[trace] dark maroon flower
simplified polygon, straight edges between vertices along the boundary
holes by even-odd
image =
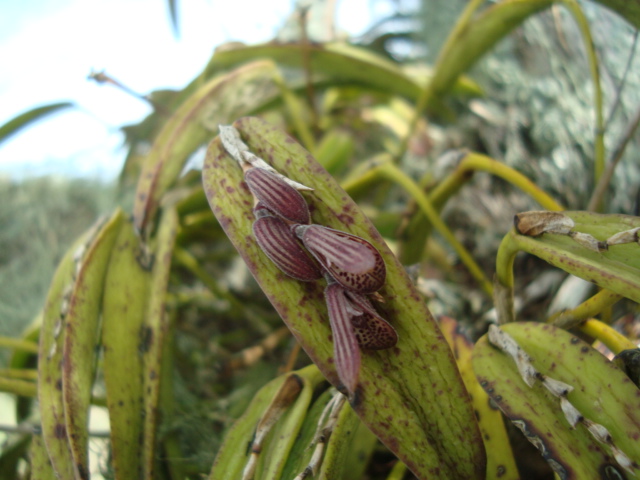
[[[294,230],[296,234],[302,241],[304,245],[333,278],[346,289],[361,293],[373,293],[383,286],[386,275],[386,268],[381,255],[370,243],[359,237],[343,232],[318,225],[295,225]]]
[[[250,168],[244,174],[246,183],[252,193],[264,206],[275,214],[291,222],[305,224],[310,223],[310,213],[306,202],[302,195],[293,187],[288,184],[279,176],[262,168]]]
[[[344,294],[345,290],[338,283],[330,283],[325,290],[325,297],[327,305],[330,323],[333,335],[334,349],[334,361],[339,379],[350,393],[354,393],[357,385],[361,363],[361,357],[354,329],[351,323],[351,310],[349,302]]]
[[[262,216],[253,223],[253,233],[260,248],[279,269],[289,276],[301,281],[313,281],[322,278],[322,273],[314,261],[304,249],[285,221],[278,217],[272,216]]]
[[[345,295],[351,304],[351,312],[352,316],[351,321],[359,346],[364,349],[373,350],[379,350],[389,348],[396,345],[398,338],[395,329],[383,318],[379,315],[367,297],[361,294],[351,291],[345,291]]]
[[[361,361],[360,348],[372,350],[377,350],[393,347],[397,342],[397,335],[393,327],[377,313],[370,302],[364,295],[347,290],[337,283],[329,283],[325,290],[325,296],[334,343],[334,359],[338,376],[349,392],[354,393],[357,385]]]

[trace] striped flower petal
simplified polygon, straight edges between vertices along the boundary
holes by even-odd
[[[293,229],[304,245],[333,278],[346,289],[361,293],[373,293],[383,286],[386,275],[386,268],[381,255],[370,243],[359,237],[343,232],[318,225],[297,225]]]
[[[260,248],[279,269],[292,278],[302,281],[313,281],[322,278],[322,273],[314,261],[304,249],[285,221],[278,217],[272,216],[262,216],[253,223],[253,233]]]
[[[301,194],[293,187],[288,184],[279,176],[262,168],[250,168],[244,173],[245,180],[251,192],[262,204],[276,215],[281,217],[291,222],[305,224],[310,223],[310,215],[307,203]]]
[[[361,365],[361,357],[356,336],[351,321],[351,306],[345,295],[345,289],[337,283],[330,283],[325,290],[325,297],[333,336],[334,350],[334,362],[339,379],[350,393],[355,393]]]

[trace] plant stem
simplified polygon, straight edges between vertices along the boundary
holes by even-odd
[[[453,193],[457,192],[462,185],[467,182],[473,171],[483,171],[501,178],[528,194],[546,210],[561,211],[565,209],[550,196],[524,175],[503,163],[484,155],[472,152],[468,152],[461,161],[456,170],[441,182],[432,192],[429,197],[434,205],[442,205]]]
[[[546,323],[552,323],[560,328],[569,329],[574,327],[587,319],[597,315],[623,298],[623,296],[609,290],[604,289],[588,299],[584,302],[571,310],[559,312],[551,316]]]
[[[595,319],[589,319],[577,327],[582,333],[600,341],[610,349],[616,355],[620,353],[621,351],[629,349],[636,349],[637,347],[634,343],[608,325]]]
[[[38,354],[38,344],[27,340],[16,339],[7,337],[0,336],[0,348],[8,348],[29,353]]]
[[[491,283],[486,277],[478,265],[463,245],[458,241],[453,233],[443,221],[434,207],[431,202],[416,183],[393,163],[388,162],[378,167],[381,174],[385,177],[401,186],[416,202],[429,221],[434,227],[454,249],[463,263],[467,268],[473,277],[477,280],[481,287],[488,295],[492,295],[493,288]]]

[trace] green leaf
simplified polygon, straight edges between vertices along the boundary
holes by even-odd
[[[305,62],[305,56],[308,55],[309,67],[312,72],[329,78],[329,83],[333,84],[346,83],[355,83],[387,93],[399,95],[414,101],[418,98],[428,79],[422,75],[416,77],[406,72],[397,64],[368,50],[344,43],[336,43],[303,45],[295,43],[270,43],[252,46],[245,46],[217,51],[207,67],[206,71],[228,68],[248,61],[264,58],[271,59],[279,64],[303,69]],[[463,78],[453,81],[450,86],[455,94],[482,95],[481,89],[469,79]],[[433,108],[439,99],[434,99]]]
[[[388,280],[380,292],[386,301],[380,307],[399,335],[398,345],[391,349],[363,353],[358,392],[351,404],[362,421],[420,478],[483,478],[485,471],[484,449],[471,404],[452,355],[437,325],[404,270],[371,223],[331,176],[294,140],[281,131],[255,118],[243,118],[234,123],[252,152],[264,159],[281,173],[315,189],[304,195],[311,208],[313,222],[360,236],[373,244],[385,259]],[[304,283],[285,277],[258,247],[252,235],[252,200],[239,166],[223,149],[218,138],[209,147],[203,173],[204,188],[214,214],[265,293],[299,342],[328,380],[336,386],[340,383],[334,366],[332,337],[323,294],[325,282]]]
[[[498,42],[530,16],[551,6],[553,0],[505,0],[493,4],[461,28],[456,28],[439,54],[434,75],[428,87],[429,99],[437,98],[449,92],[461,74],[466,71]]]
[[[161,197],[179,176],[189,155],[206,142],[219,123],[227,123],[238,117],[252,112],[279,94],[279,89],[275,82],[279,74],[272,62],[260,61],[249,64],[225,74],[218,75],[196,90],[176,111],[158,134],[151,151],[146,159],[138,182],[133,213],[136,228],[141,232],[155,213]]]
[[[614,444],[633,461],[640,464],[640,392],[624,373],[593,348],[578,338],[561,329],[541,323],[508,323],[502,327],[532,359],[531,363],[541,373],[574,387],[566,397],[584,417],[607,428]],[[572,429],[562,412],[559,398],[553,395],[537,381],[531,388],[525,384],[512,358],[490,344],[485,335],[477,343],[473,352],[473,368],[481,385],[506,416],[510,418],[539,450],[561,478],[577,479],[594,478],[627,478],[613,457],[609,448],[595,440],[582,423]]]
[[[308,416],[311,401],[318,386],[323,380],[317,368],[313,365],[279,377],[271,381],[257,392],[248,408],[225,435],[225,441],[214,462],[209,478],[213,480],[232,478],[240,479],[251,456],[251,446],[255,438],[256,430],[262,419],[274,414],[274,410],[284,408],[276,414],[277,421],[273,424],[262,445],[257,446],[260,451],[257,461],[257,469],[255,478],[274,479],[287,478],[281,475],[291,452],[299,449],[300,431]],[[290,403],[286,405],[276,404],[278,395],[286,387],[285,382],[296,380],[301,385],[297,395],[289,397]]]
[[[601,287],[612,291],[640,303],[640,246],[636,243],[631,243],[611,246],[605,251],[594,251],[581,245],[567,235],[545,233],[536,237],[532,237],[518,234],[513,228],[505,237],[498,252],[497,268],[499,281],[506,286],[512,285],[509,279],[515,254],[519,251],[528,252],[571,274],[592,282]],[[599,241],[604,241],[615,234],[635,228],[640,227],[640,218],[626,215],[606,215],[588,212],[572,211],[562,213],[576,222],[572,231],[590,234]]]
[[[75,106],[74,102],[59,102],[34,108],[17,116],[10,120],[0,127],[0,145],[12,136],[16,134],[22,129],[45,117],[61,110]]]

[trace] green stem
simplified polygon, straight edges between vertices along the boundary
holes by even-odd
[[[461,189],[463,185],[469,181],[475,171],[483,171],[503,179],[530,196],[545,209],[555,211],[560,211],[565,209],[550,196],[524,175],[503,163],[484,155],[472,152],[465,152],[456,169],[441,181],[431,192],[428,197],[435,209],[439,212],[446,202]],[[424,244],[430,233],[430,226],[424,227],[425,218],[419,213],[413,215],[402,236],[403,240],[400,256],[402,261],[406,263],[414,263],[424,249]]]
[[[551,316],[546,322],[552,323],[561,328],[568,329],[575,327],[582,322],[599,314],[604,310],[610,307],[623,298],[623,296],[609,290],[603,289],[587,300],[573,309],[559,312]]]
[[[20,396],[31,397],[35,397],[37,393],[37,386],[35,382],[20,379],[6,378],[0,377],[0,391],[9,393]]]
[[[26,369],[6,368],[2,368],[0,371],[0,377],[25,380],[36,381],[38,377],[38,372],[34,369]]]
[[[398,460],[393,467],[386,480],[402,480],[407,472],[407,466],[403,462]]]
[[[513,270],[515,258],[520,249],[518,244],[515,238],[516,234],[515,229],[511,229],[503,239],[500,245],[496,256],[495,297],[495,305],[498,312],[498,316],[500,323],[507,323],[515,320],[514,306],[514,275]]]
[[[441,182],[431,193],[430,198],[434,205],[441,205],[469,179],[473,171],[484,171],[503,179],[530,196],[546,210],[561,211],[565,209],[550,196],[524,175],[503,163],[484,155],[472,152],[468,152],[464,157],[455,171]]]
[[[577,327],[582,333],[600,341],[616,355],[620,353],[621,351],[631,349],[636,349],[637,347],[634,343],[608,325],[595,319],[589,319]]]
[[[17,339],[6,337],[0,336],[0,348],[8,348],[29,353],[38,354],[38,344],[27,340]]]
[[[453,233],[442,220],[430,201],[424,193],[416,183],[393,163],[388,162],[378,167],[381,175],[401,186],[416,202],[429,221],[434,227],[454,249],[465,266],[487,294],[491,295],[493,290],[491,282],[486,277],[480,268],[466,249],[456,238]]]

